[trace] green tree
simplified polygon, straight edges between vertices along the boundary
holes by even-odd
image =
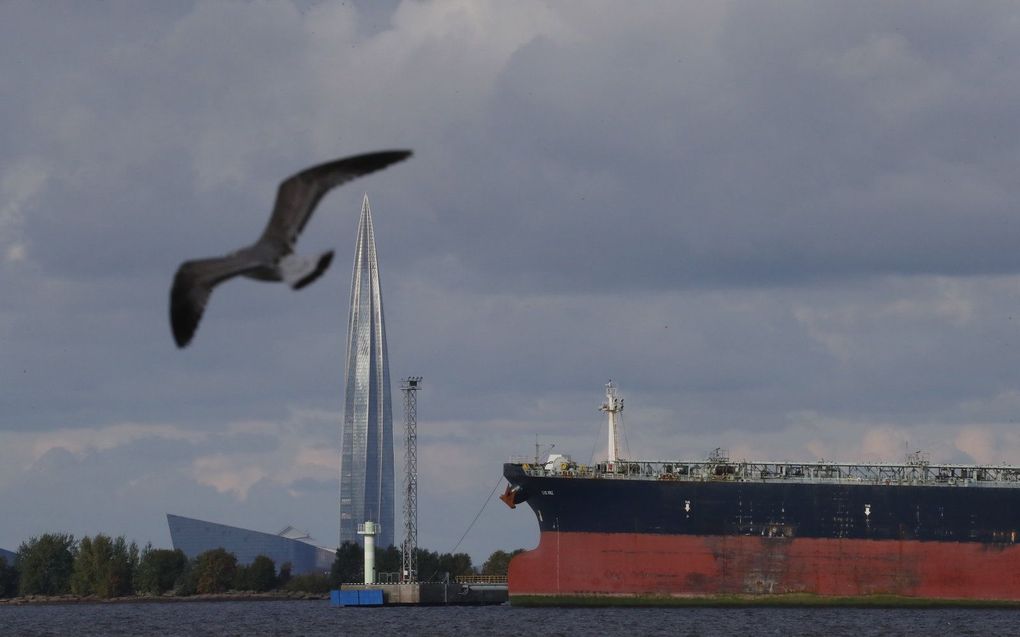
[[[485,575],[500,576],[506,576],[508,571],[509,564],[511,559],[518,554],[523,552],[525,549],[517,549],[509,553],[502,550],[495,550],[482,565],[481,574]]]
[[[180,575],[175,582],[173,591],[175,596],[188,596],[197,594],[197,577],[198,573],[197,566],[197,560],[188,560],[185,564],[184,568]]]
[[[264,555],[257,556],[249,567],[251,590],[258,592],[263,592],[271,590],[276,587],[277,581],[275,564],[272,559]]]
[[[240,564],[236,566],[233,576],[231,584],[229,588],[236,591],[250,591],[254,589],[251,583],[250,571],[249,566]]]
[[[113,539],[103,534],[91,538],[87,536],[81,539],[75,559],[71,580],[71,591],[78,595],[94,595],[101,598],[109,598],[130,595],[133,591],[133,574],[138,563],[138,549],[134,543],[128,544],[123,536]]]
[[[442,580],[444,575],[440,571],[439,554],[424,548],[417,548],[417,559],[419,580],[425,582]]]
[[[391,545],[385,548],[376,547],[375,554],[375,564],[377,579],[381,573],[395,574],[399,577],[402,567],[402,557],[400,551],[395,546]]]
[[[283,588],[286,591],[296,592],[317,593],[315,594],[328,593],[333,587],[331,580],[331,576],[324,573],[307,573],[293,576]]]
[[[222,548],[207,551],[197,556],[195,566],[196,592],[201,594],[225,592],[231,587],[237,567],[237,560],[235,556]]]
[[[457,576],[474,574],[474,569],[469,555],[465,553],[450,554],[450,553],[439,554],[433,551],[418,548],[418,560],[419,578],[423,581],[444,581],[448,575],[451,579]]]
[[[262,592],[269,591],[276,587],[277,583],[275,564],[272,559],[264,555],[258,555],[250,565],[239,565],[235,572],[233,589],[240,590]]]
[[[363,556],[363,550],[358,543],[346,541],[337,549],[335,559],[330,572],[330,581],[335,588],[343,583],[362,582],[364,577]]]
[[[469,555],[465,553],[457,553],[453,554],[445,553],[440,556],[440,571],[448,573],[451,579],[458,576],[465,575],[473,575],[475,572]]]
[[[17,595],[18,591],[18,570],[12,565],[8,565],[6,558],[0,556],[0,598],[13,597]]]
[[[288,582],[291,578],[292,565],[291,562],[285,562],[281,565],[277,579],[277,586],[281,588],[285,587]]]
[[[73,570],[76,543],[73,535],[58,533],[39,536],[21,544],[18,549],[15,565],[19,572],[19,595],[57,595],[70,593],[70,581]]]
[[[160,595],[174,588],[175,584],[184,572],[187,565],[187,559],[182,550],[154,549],[148,544],[141,554],[138,567],[135,573],[134,586],[137,592],[156,595]]]

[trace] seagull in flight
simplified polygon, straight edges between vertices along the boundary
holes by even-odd
[[[291,176],[280,184],[272,214],[264,231],[255,243],[222,257],[184,261],[177,270],[170,293],[170,321],[174,339],[179,349],[187,346],[193,337],[213,289],[218,284],[239,275],[258,280],[274,282],[284,281],[297,291],[318,279],[330,265],[333,255],[332,250],[313,256],[297,256],[294,252],[296,241],[319,202],[328,191],[360,176],[377,171],[409,157],[412,153],[406,150],[395,150],[369,153],[336,160],[306,169]]]

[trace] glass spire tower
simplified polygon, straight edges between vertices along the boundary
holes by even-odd
[[[377,546],[388,547],[394,543],[394,475],[392,415],[388,358],[380,283],[372,219],[367,193],[364,198],[358,229],[351,291],[346,360],[344,417],[341,432],[340,485],[340,543],[362,541],[357,532],[358,525],[370,520],[382,526],[377,537]]]

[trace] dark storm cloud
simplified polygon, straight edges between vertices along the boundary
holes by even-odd
[[[501,77],[491,104],[491,131],[497,146],[512,149],[498,158],[500,181],[481,181],[458,217],[483,244],[462,253],[470,266],[484,269],[483,281],[506,281],[528,289],[590,290],[609,283],[654,289],[700,286],[813,282],[885,274],[970,274],[1015,272],[1017,230],[1011,203],[1016,200],[1016,183],[1003,161],[1015,161],[1018,146],[1003,132],[1016,126],[1017,88],[1009,70],[1019,51],[1002,23],[986,16],[961,18],[956,11],[932,11],[919,21],[903,9],[740,4],[728,11],[710,35],[690,40],[667,36],[692,12],[688,6],[645,13],[624,25],[596,24],[583,43],[537,39],[518,51]],[[472,214],[486,209],[484,201],[501,201],[509,212],[496,217]],[[954,38],[932,36],[949,30]]]
[[[1020,294],[1015,217],[1020,38],[1012,4],[912,3],[321,3],[25,4],[0,4],[0,387],[0,492],[6,507],[31,511],[17,527],[0,522],[0,545],[15,546],[29,534],[52,530],[123,532],[165,544],[165,511],[271,531],[292,523],[329,542],[335,527],[331,489],[341,405],[343,348],[354,231],[361,194],[368,190],[375,217],[393,377],[426,376],[421,402],[422,540],[439,551],[464,531],[509,454],[533,452],[535,437],[585,461],[601,448],[600,385],[613,376],[626,395],[628,440],[635,454],[696,457],[718,446],[779,458],[828,456],[898,459],[904,444],[924,444],[942,459],[987,462],[1020,457],[1011,422],[1017,406]],[[407,146],[415,159],[328,195],[306,233],[305,250],[337,249],[331,272],[300,294],[247,281],[217,291],[190,352],[175,352],[165,316],[170,277],[179,260],[222,253],[259,234],[280,179],[309,164],[360,151]],[[534,520],[503,509],[486,512],[467,544],[473,555],[534,542]]]

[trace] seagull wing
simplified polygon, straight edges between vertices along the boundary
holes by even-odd
[[[270,220],[258,243],[268,242],[284,253],[290,252],[319,201],[330,190],[360,176],[380,170],[411,155],[411,151],[399,150],[369,153],[332,161],[306,169],[290,177],[281,183]]]
[[[187,261],[181,264],[175,276],[170,295],[170,321],[175,342],[179,348],[186,347],[193,337],[213,289],[218,284],[230,278],[265,265],[260,261],[247,255],[242,253],[223,257]]]

